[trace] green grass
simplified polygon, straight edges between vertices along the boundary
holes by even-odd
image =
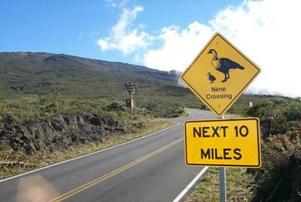
[[[226,168],[227,184],[227,197],[228,201],[249,201],[252,195],[252,188],[250,185],[253,179],[251,175],[246,173],[247,169],[233,168]],[[219,168],[209,168],[203,179],[200,181],[193,191],[185,200],[185,202],[199,202],[216,201],[220,201],[219,194]]]

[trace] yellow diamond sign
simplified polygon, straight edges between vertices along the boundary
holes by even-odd
[[[183,81],[187,84],[191,91],[210,109],[219,116],[225,113],[238,98],[255,77],[259,74],[260,70],[253,62],[244,55],[220,34],[216,33],[207,44],[203,50],[199,54],[192,63],[185,71],[182,76]]]

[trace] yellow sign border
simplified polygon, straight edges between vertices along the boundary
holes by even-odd
[[[261,71],[261,69],[250,59],[246,56],[237,48],[231,43],[222,35],[218,32],[216,32],[213,36],[200,52],[195,58],[193,61],[186,69],[183,73],[181,77],[182,79],[192,92],[212,111],[219,117],[221,117],[237,100],[241,95],[243,92],[250,84]],[[201,96],[184,78],[184,76],[193,65],[203,53],[205,50],[209,45],[217,36],[221,37],[224,41],[236,51],[245,59],[255,67],[258,71],[240,91],[224,109],[221,113],[218,113],[206,100],[206,99]]]
[[[260,122],[258,118],[254,117],[247,117],[249,118],[230,119],[212,119],[193,121],[186,121],[185,124],[185,138],[184,145],[185,149],[184,151],[185,161],[186,165],[191,166],[198,166],[202,165],[203,166],[222,167],[236,167],[253,168],[257,168],[261,167],[262,162],[261,159],[261,151],[260,126]],[[188,163],[187,160],[187,147],[188,149],[187,142],[186,125],[187,123],[204,122],[219,122],[238,121],[246,121],[248,120],[254,120],[256,121],[257,131],[257,141],[258,159],[258,164],[256,165],[238,165],[220,164],[196,164]]]

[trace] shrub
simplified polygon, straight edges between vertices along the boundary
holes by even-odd
[[[252,116],[259,117],[261,121],[261,129],[263,138],[264,138],[262,146],[263,166],[259,169],[251,169],[248,171],[254,174],[254,181],[256,185],[254,194],[253,201],[270,201],[283,200],[296,201],[300,200],[301,169],[300,170],[301,162],[299,165],[294,163],[294,159],[301,159],[301,104],[299,100],[291,100],[287,102],[279,102],[271,101],[259,104],[247,110],[247,115]]]
[[[107,110],[110,111],[114,111],[118,112],[116,111],[126,112],[126,108],[124,104],[125,103],[117,102],[118,101],[114,101],[108,105],[107,106]]]
[[[185,110],[183,105],[176,103],[166,103],[164,104],[152,102],[150,103],[148,103],[145,107],[145,109],[149,111],[153,116],[158,117],[162,117],[171,118],[180,116],[184,114]]]
[[[263,160],[263,164],[262,168],[248,171],[254,174],[256,184],[257,184],[252,201],[267,201],[286,200],[297,201],[298,197],[298,189],[300,189],[300,186],[294,187],[294,184],[300,185],[301,181],[301,175],[300,168],[297,167],[301,165],[293,165],[292,159],[295,157],[301,158],[301,143],[300,141],[301,137],[300,133],[297,135],[276,135],[266,140],[262,146]],[[294,176],[298,175],[299,179],[294,177]]]
[[[270,137],[268,136],[279,134],[284,134],[290,131],[292,127],[297,125],[299,120],[301,120],[301,106],[300,101],[294,100],[296,101],[290,101],[286,103],[285,102],[273,101],[266,102],[256,105],[253,107],[248,109],[246,112],[247,115],[257,117],[261,120],[261,127],[263,138]]]

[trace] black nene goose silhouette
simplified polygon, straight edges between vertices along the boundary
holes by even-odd
[[[208,78],[211,84],[214,83],[214,82],[216,79],[214,75],[212,75],[209,71],[208,76]]]
[[[229,70],[232,69],[237,69],[244,70],[244,67],[228,58],[218,58],[218,55],[215,49],[210,49],[208,53],[213,55],[213,59],[211,61],[212,66],[215,67],[216,70],[222,72],[224,75],[224,80],[222,80],[222,82],[226,82],[229,78],[230,80]]]

